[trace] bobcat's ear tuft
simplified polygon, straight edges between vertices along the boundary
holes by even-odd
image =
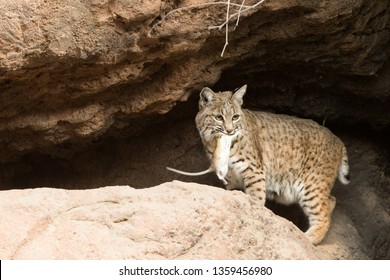
[[[210,89],[210,88],[206,87],[205,88],[204,87],[200,93],[199,107],[201,108],[209,105],[213,102],[215,93]]]
[[[241,107],[243,103],[243,97],[246,92],[247,86],[248,85],[245,85],[240,88],[233,94],[233,98],[238,102]]]

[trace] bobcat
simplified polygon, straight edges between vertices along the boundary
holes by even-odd
[[[235,92],[214,92],[209,88],[205,88],[200,92],[199,109],[195,122],[207,154],[211,161],[215,159],[214,152],[223,137],[229,137],[231,141],[225,141],[229,146],[226,155],[227,172],[219,172],[217,164],[211,162],[217,174],[223,174],[227,182],[227,189],[240,189],[244,191],[256,202],[264,204],[267,198],[286,205],[296,203],[301,206],[309,221],[309,229],[304,233],[314,245],[320,243],[329,229],[332,212],[335,206],[336,200],[330,193],[337,176],[341,183],[349,184],[349,167],[346,149],[341,140],[324,127],[311,120],[301,119],[285,115],[251,111],[242,108],[243,98],[246,91],[246,84]]]

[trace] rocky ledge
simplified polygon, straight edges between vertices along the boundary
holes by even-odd
[[[311,245],[302,232],[290,222],[274,214],[265,207],[258,207],[251,204],[248,196],[239,191],[226,191],[222,189],[199,184],[174,181],[146,189],[134,189],[128,186],[116,186],[85,190],[65,190],[49,188],[2,191],[0,205],[1,220],[0,227],[5,230],[0,231],[0,259],[7,259],[329,259],[351,257],[363,257],[357,252],[347,254],[347,245],[342,243],[334,244],[326,240],[318,247]],[[357,237],[350,234],[349,239]],[[332,233],[327,238],[332,240]]]

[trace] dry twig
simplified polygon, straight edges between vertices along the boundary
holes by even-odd
[[[236,26],[235,24],[234,31],[236,29],[239,23],[239,22],[241,11],[244,5],[245,1],[246,0],[243,0],[241,5],[239,9],[239,13],[237,17]]]
[[[170,11],[166,14],[157,22],[152,26],[148,33],[148,36],[151,36],[152,31],[162,22],[169,16],[174,13],[189,9],[200,8],[215,5],[226,5],[226,20],[221,24],[217,26],[210,26],[208,30],[217,29],[221,30],[225,26],[225,44],[221,53],[221,57],[223,57],[226,48],[228,44],[228,33],[229,21],[235,17],[237,17],[236,26],[235,24],[234,31],[239,24],[240,16],[241,14],[247,11],[255,8],[264,2],[266,0],[259,0],[256,4],[250,5],[245,5],[245,0],[243,0],[241,4],[233,3],[229,0],[225,0],[227,1],[223,1],[211,2],[205,3],[192,5],[185,7],[178,8]],[[235,13],[230,14],[231,7],[238,7],[239,11]]]

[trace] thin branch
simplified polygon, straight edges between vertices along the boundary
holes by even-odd
[[[236,26],[235,24],[234,30],[236,29],[239,23],[240,15],[241,15],[241,11],[244,5],[245,1],[246,0],[243,0],[239,9],[239,10],[238,14],[239,13],[237,17]]]
[[[222,29],[227,23],[229,21],[233,18],[240,15],[245,12],[251,9],[253,9],[257,7],[258,5],[262,4],[262,3],[267,0],[261,0],[255,4],[251,6],[245,6],[244,5],[245,9],[241,10],[238,12],[230,15],[229,19],[228,19],[220,25],[216,26],[211,26],[208,28],[209,30],[216,29]],[[239,6],[241,6],[240,4]],[[226,2],[225,3],[226,5]]]
[[[326,127],[325,126],[327,120],[327,116],[325,116],[323,120],[322,125],[322,126]]]
[[[223,57],[225,50],[228,44],[228,24],[230,9],[230,0],[227,0],[227,5],[226,20],[227,22],[225,26],[226,30],[225,35],[225,44],[221,53],[221,57]]]
[[[221,53],[221,57],[223,57],[225,51],[228,45],[228,33],[229,21],[235,17],[237,17],[237,20],[234,29],[235,30],[239,23],[240,18],[241,14],[251,9],[255,8],[267,0],[261,0],[255,4],[251,5],[245,5],[245,0],[242,0],[241,4],[231,3],[231,0],[227,0],[225,1],[211,2],[199,4],[192,5],[185,7],[178,8],[170,11],[166,14],[158,21],[152,26],[148,33],[149,38],[153,30],[170,15],[176,12],[179,12],[185,10],[196,8],[200,8],[213,5],[227,5],[226,12],[226,19],[221,25],[208,27],[209,30],[216,29],[221,30],[225,25],[225,44]],[[230,6],[238,7],[239,11],[236,13],[230,14]]]
[[[225,5],[228,3],[224,1],[219,1],[217,2],[213,2],[198,4],[192,5],[185,7],[178,8],[170,11],[166,14],[157,22],[152,26],[148,33],[148,36],[151,36],[151,32],[162,22],[170,15],[174,13],[179,12],[185,10],[196,8],[199,8],[207,6],[216,5]],[[242,5],[234,3],[230,3],[230,5],[234,6],[241,7]],[[248,8],[252,7],[250,6],[244,6],[242,7]]]

